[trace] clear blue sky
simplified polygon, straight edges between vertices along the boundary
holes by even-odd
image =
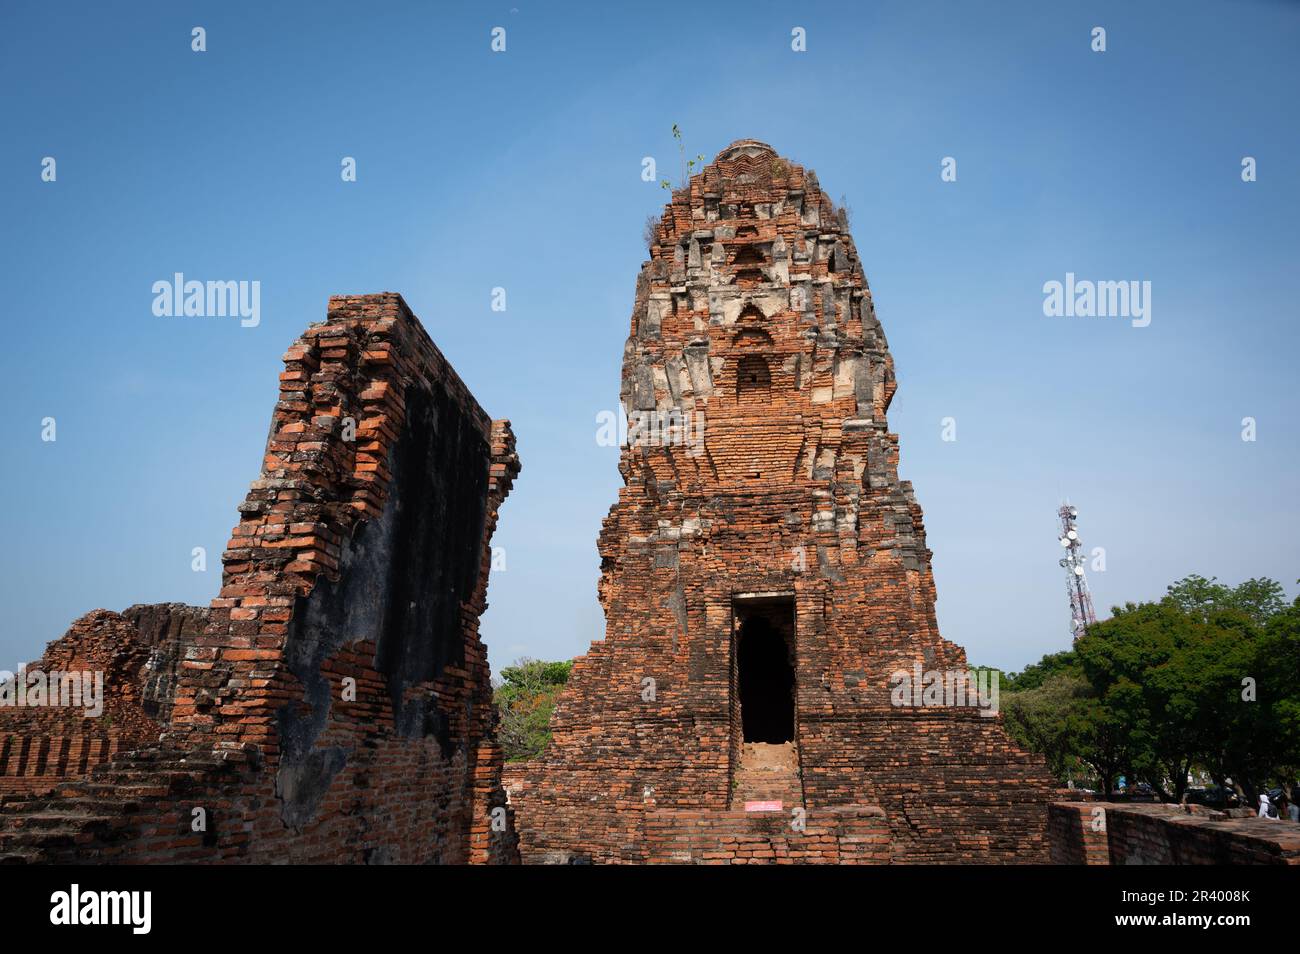
[[[1070,641],[1053,511],[1066,494],[1080,507],[1084,543],[1107,548],[1107,571],[1090,575],[1098,607],[1161,596],[1167,583],[1193,571],[1230,581],[1270,574],[1295,592],[1298,560],[1296,359],[1300,189],[1300,5],[1280,2],[528,4],[161,2],[114,4],[6,1],[0,14],[0,255],[5,281],[4,545],[0,548],[0,669],[34,657],[84,611],[145,601],[207,602],[219,589],[220,554],[260,460],[284,350],[336,293],[400,290],[490,414],[513,419],[525,468],[497,531],[508,570],[493,574],[483,629],[495,668],[519,656],[569,658],[602,634],[595,536],[619,485],[616,450],[596,446],[596,414],[615,405],[646,216],[662,207],[664,191],[640,178],[643,155],[675,174],[674,122],[691,152],[710,157],[735,138],[754,137],[817,171],[825,189],[851,206],[853,231],[896,362],[900,387],[890,417],[927,520],[943,632],[979,662],[1017,668]],[[192,278],[260,280],[262,323],[154,317],[150,285],[179,271]],[[1069,272],[1088,279],[1152,281],[1152,324],[1044,317],[1042,285]],[[1241,182],[1241,157],[1257,157],[1258,182]],[[940,182],[942,157],[958,159],[958,182]],[[190,571],[192,547],[208,548],[208,572]],[[357,158],[358,182],[340,181],[341,157]],[[191,52],[191,27],[206,27],[208,52]],[[492,27],[507,28],[507,52],[489,51]],[[1240,440],[1242,417],[1258,419],[1258,441]],[[1090,30],[1107,28],[1107,52],[1090,51]],[[489,309],[492,287],[507,288],[507,312]],[[57,182],[40,181],[43,156],[57,158]],[[57,418],[57,443],[40,441],[43,417]],[[941,418],[957,418],[957,442],[941,441]],[[807,53],[790,50],[793,27],[807,29]]]

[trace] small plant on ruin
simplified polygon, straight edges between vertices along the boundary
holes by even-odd
[[[672,135],[677,144],[682,165],[682,177],[678,188],[686,188],[689,183],[690,176],[697,167],[703,167],[705,157],[701,154],[691,159],[686,158],[683,138],[678,124],[674,123],[672,127]],[[672,187],[671,180],[663,179],[660,183],[662,188],[671,191]]]

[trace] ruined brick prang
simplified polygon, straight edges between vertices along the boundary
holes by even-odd
[[[552,720],[553,740],[539,760],[506,770],[525,861],[727,860],[726,850],[698,851],[700,830],[726,832],[731,845],[747,801],[814,813],[851,806],[882,808],[890,831],[884,858],[897,862],[1046,861],[1046,802],[1052,787],[1041,760],[1020,750],[977,707],[901,708],[890,704],[890,677],[897,670],[965,670],[965,652],[939,635],[934,612],[935,590],[920,509],[909,484],[897,477],[898,442],[885,417],[896,388],[894,368],[843,210],[836,210],[809,171],[746,139],[726,149],[667,205],[641,273],[624,358],[621,397],[631,424],[619,466],[625,482],[599,536],[606,637],[578,660]],[[743,709],[747,678],[740,648],[776,639],[787,654],[792,686]],[[771,837],[743,860],[882,860],[882,853],[852,850],[838,821],[821,825],[831,850],[802,852],[797,838]],[[669,838],[663,829],[675,811],[687,836]],[[778,728],[747,728],[746,719],[770,715]],[[793,728],[783,741],[779,726],[793,708]],[[751,834],[772,823],[755,810]],[[696,847],[664,853],[665,842]]]
[[[397,294],[332,297],[327,321],[311,327],[288,351],[260,478],[253,483],[225,554],[222,590],[209,609],[136,606],[123,615],[96,610],[46,653],[49,660],[94,638],[98,656],[117,660],[108,690],[132,744],[115,744],[105,765],[63,762],[57,785],[0,800],[0,860],[77,862],[510,862],[518,857],[500,778],[487,659],[479,634],[498,510],[520,468],[508,422],[489,419]]]

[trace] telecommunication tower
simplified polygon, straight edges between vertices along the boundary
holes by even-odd
[[[1067,586],[1071,609],[1071,629],[1075,640],[1084,635],[1089,627],[1097,622],[1085,573],[1082,545],[1076,525],[1079,510],[1067,502],[1057,510],[1060,521],[1060,544],[1065,553],[1059,563],[1066,570]]]

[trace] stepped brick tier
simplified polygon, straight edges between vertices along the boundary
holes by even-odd
[[[24,780],[0,797],[0,860],[12,862],[511,862],[518,857],[502,784],[487,661],[477,630],[486,602],[491,540],[500,506],[520,469],[508,421],[491,422],[398,294],[331,298],[327,322],[311,326],[288,351],[261,473],[244,502],[224,558],[222,589],[210,608],[134,607],[123,615],[95,610],[50,647],[41,665],[104,670],[107,717],[95,720],[56,710],[0,709],[4,777]]]
[[[751,139],[732,144],[673,196],[655,230],[649,260],[641,270],[624,358],[621,396],[630,424],[619,467],[625,482],[598,538],[607,636],[578,660],[552,720],[553,739],[539,759],[506,770],[525,862],[724,860],[722,845],[747,844],[746,861],[1045,862],[1046,806],[1054,787],[1040,760],[1018,749],[980,706],[901,707],[891,704],[891,676],[897,671],[965,671],[964,651],[940,637],[934,616],[935,591],[920,510],[909,483],[897,479],[898,443],[885,418],[896,387],[893,364],[846,221],[822,192],[815,175]],[[877,822],[889,833],[883,851],[866,850]],[[702,832],[714,832],[717,851],[697,852]],[[798,848],[815,831],[828,850]]]
[[[1049,806],[1050,861],[1057,864],[1112,865],[1175,865],[1196,864],[1221,865],[1300,865],[1300,828],[1288,821],[1256,817],[1253,809],[1214,810],[1205,806],[1146,803],[1056,802]]]

